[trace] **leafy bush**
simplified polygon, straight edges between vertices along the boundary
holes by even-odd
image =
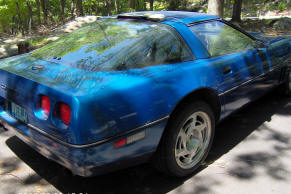
[[[286,3],[282,2],[280,2],[278,6],[278,9],[281,11],[283,11],[287,9],[287,7]]]

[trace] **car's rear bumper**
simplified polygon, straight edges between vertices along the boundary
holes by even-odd
[[[3,110],[0,114],[0,124],[2,124],[4,128],[15,132],[18,137],[38,152],[49,159],[53,160],[67,168],[74,174],[82,176],[90,176],[100,174],[134,165],[134,164],[143,162],[147,160],[155,150],[157,147],[164,128],[168,119],[164,119],[154,124],[128,134],[124,136],[119,136],[115,138],[111,138],[99,144],[83,145],[79,147],[57,141],[53,138],[42,133],[41,129],[37,129],[36,127],[20,123]],[[135,142],[116,149],[114,147],[114,143],[120,139],[130,136],[136,133],[140,133],[142,130],[146,133],[145,137]]]

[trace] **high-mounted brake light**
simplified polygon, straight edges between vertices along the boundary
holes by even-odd
[[[70,105],[64,104],[66,103],[61,103],[59,107],[59,115],[61,119],[64,124],[69,125],[71,117],[71,110],[69,106]]]
[[[45,96],[41,96],[41,110],[43,111],[46,116],[48,116],[50,111],[50,101],[49,97]]]

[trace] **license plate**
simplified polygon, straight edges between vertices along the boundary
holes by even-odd
[[[12,102],[11,103],[11,115],[17,119],[25,123],[27,123],[27,113],[25,109],[16,104]]]

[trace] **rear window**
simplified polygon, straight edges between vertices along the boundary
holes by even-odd
[[[35,51],[31,55],[34,57],[41,59],[55,62],[91,71],[101,71],[122,70],[149,66],[161,64],[172,63],[191,60],[192,56],[184,42],[177,36],[176,32],[166,25],[157,23],[131,20],[104,19],[88,25],[62,37],[56,41],[45,46]]]

